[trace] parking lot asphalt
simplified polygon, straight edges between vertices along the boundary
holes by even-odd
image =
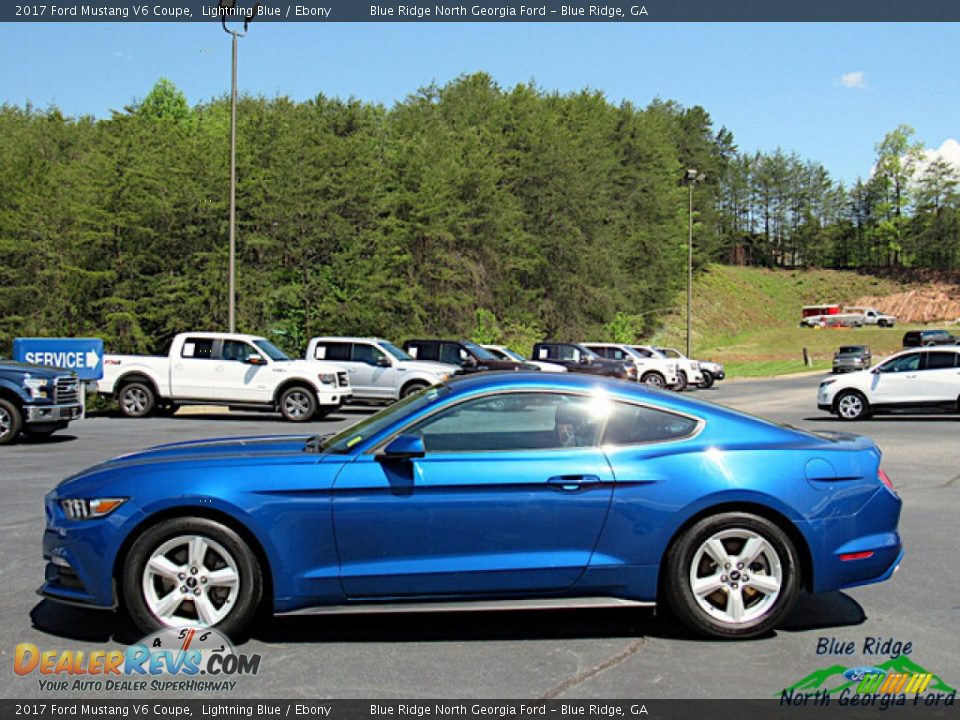
[[[273,619],[258,625],[238,650],[263,656],[259,675],[241,679],[231,697],[384,698],[769,698],[816,670],[833,665],[878,665],[888,657],[862,653],[868,637],[912,643],[910,659],[956,688],[960,683],[957,653],[960,618],[956,554],[960,491],[960,416],[893,416],[846,424],[816,410],[815,393],[819,375],[769,380],[726,382],[691,395],[805,429],[850,431],[874,437],[884,452],[883,464],[905,502],[900,526],[907,552],[900,571],[887,583],[817,596],[802,595],[794,614],[778,630],[764,638],[742,642],[703,641],[650,610],[627,609],[432,613]],[[101,460],[155,444],[206,437],[301,432],[330,432],[369,415],[369,408],[349,408],[323,421],[294,427],[268,415],[219,413],[131,420],[110,416],[84,419],[45,442],[23,442],[0,449],[0,495],[4,512],[0,522],[0,697],[96,698],[98,692],[55,693],[40,689],[37,673],[21,678],[11,670],[15,644],[29,642],[44,650],[109,650],[139,638],[121,615],[66,607],[43,600],[34,593],[42,581],[43,495],[61,479]],[[845,657],[816,654],[821,637],[855,642],[855,654]]]

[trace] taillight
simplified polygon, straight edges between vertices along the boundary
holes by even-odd
[[[878,469],[878,479],[887,487],[892,491],[895,491],[893,484],[888,475],[882,469]]]

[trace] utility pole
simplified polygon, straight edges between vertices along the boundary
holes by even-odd
[[[706,176],[693,167],[685,172],[684,182],[688,187],[688,246],[687,279],[686,326],[686,356],[690,358],[692,347],[692,294],[693,272],[693,190],[695,185],[704,181]]]

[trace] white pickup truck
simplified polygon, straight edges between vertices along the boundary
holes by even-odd
[[[98,393],[116,398],[123,414],[128,417],[144,417],[157,407],[171,408],[183,404],[209,404],[280,412],[287,421],[302,422],[334,411],[350,398],[352,393],[347,372],[336,365],[291,359],[266,339],[251,335],[206,332],[180,333],[172,341],[168,356],[104,355],[104,378],[97,383]]]
[[[386,340],[380,338],[328,336],[311,338],[306,353],[306,359],[328,367],[334,366],[348,370],[354,400],[398,400],[427,387],[440,383],[462,370],[459,366],[445,363],[415,360],[407,353]]]

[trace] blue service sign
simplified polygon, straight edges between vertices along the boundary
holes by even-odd
[[[100,380],[103,376],[103,340],[96,338],[15,338],[13,342],[13,359],[20,362],[58,367],[74,371],[81,380]]]

